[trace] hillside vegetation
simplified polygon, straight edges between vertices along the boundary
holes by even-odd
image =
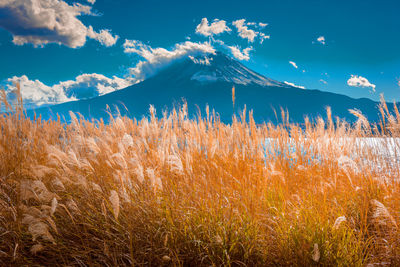
[[[400,141],[395,138],[400,133],[400,115],[396,108],[391,114],[382,100],[381,108],[382,122],[372,126],[358,111],[353,111],[359,121],[353,125],[331,118],[329,108],[326,120],[306,121],[303,127],[287,123],[287,114],[282,113],[282,124],[255,124],[251,112],[244,111],[240,118],[234,117],[232,124],[222,124],[214,112],[208,112],[194,120],[188,119],[186,107],[167,113],[160,119],[155,115],[155,110],[150,108],[149,116],[139,120],[122,117],[111,118],[108,124],[98,121],[88,121],[76,114],[70,124],[54,121],[32,120],[25,117],[21,98],[12,108],[3,95],[3,104],[10,112],[0,115],[0,266],[248,266],[362,266],[370,264],[400,265],[400,183]],[[367,137],[382,138],[378,145],[359,145]]]

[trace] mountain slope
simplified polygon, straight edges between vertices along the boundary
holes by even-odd
[[[28,111],[28,116],[33,116],[33,112],[42,115],[43,119],[54,118],[56,113],[65,116],[68,121],[68,111],[79,112],[87,118],[102,118],[107,119],[106,105],[119,107],[121,114],[139,118],[144,115],[148,114],[150,104],[154,105],[159,115],[165,109],[169,110],[175,105],[181,104],[183,99],[187,101],[190,115],[197,114],[198,106],[203,114],[207,104],[218,112],[222,121],[230,122],[233,114],[232,97],[232,86],[235,85],[235,113],[246,105],[248,110],[254,110],[254,116],[257,122],[269,121],[276,122],[275,108],[279,118],[280,107],[289,110],[291,122],[303,122],[305,114],[313,117],[325,114],[325,106],[331,106],[334,115],[349,120],[355,119],[347,110],[353,108],[359,109],[372,121],[378,121],[377,103],[366,98],[355,99],[342,95],[316,90],[306,90],[293,87],[265,77],[250,70],[240,63],[220,53],[204,58],[187,58],[175,63],[161,71],[156,75],[142,82],[118,91],[91,99],[65,103],[49,107]]]

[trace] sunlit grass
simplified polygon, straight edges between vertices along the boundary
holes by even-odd
[[[64,124],[59,121],[30,120],[24,116],[21,98],[13,109],[3,97],[3,103],[11,112],[0,115],[0,265],[28,265],[103,266],[139,265],[154,266],[166,265],[179,266],[267,266],[294,265],[361,266],[369,264],[385,264],[394,266],[400,264],[399,221],[400,199],[398,150],[393,151],[394,157],[388,158],[386,151],[400,148],[400,140],[394,139],[394,144],[383,142],[373,145],[360,145],[360,138],[373,137],[385,138],[398,136],[400,128],[400,116],[396,108],[391,115],[382,100],[382,122],[377,125],[370,124],[357,110],[352,112],[360,119],[353,125],[332,119],[330,109],[326,121],[320,119],[313,123],[306,119],[303,127],[288,123],[256,125],[251,114],[245,111],[229,125],[222,123],[207,111],[206,117],[189,120],[185,106],[159,118],[151,107],[150,116],[139,121],[123,117],[112,118],[109,124],[88,121],[72,114],[71,124]]]

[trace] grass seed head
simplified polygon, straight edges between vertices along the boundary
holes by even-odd
[[[319,262],[320,258],[320,254],[319,247],[317,243],[315,243],[313,248],[312,257],[313,261],[315,262]]]
[[[118,194],[115,190],[111,190],[109,200],[110,200],[112,209],[115,219],[118,219],[118,217],[120,210],[120,202]]]

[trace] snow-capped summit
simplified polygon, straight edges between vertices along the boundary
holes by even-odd
[[[291,87],[286,84],[263,76],[249,69],[239,62],[228,56],[220,52],[216,52],[215,54],[210,54],[203,56],[195,56],[197,57],[189,56],[184,62],[174,63],[179,65],[180,70],[176,70],[179,74],[179,76],[186,76],[193,80],[205,83],[220,81],[221,82],[228,82],[234,84],[248,85],[255,84],[262,86]]]

